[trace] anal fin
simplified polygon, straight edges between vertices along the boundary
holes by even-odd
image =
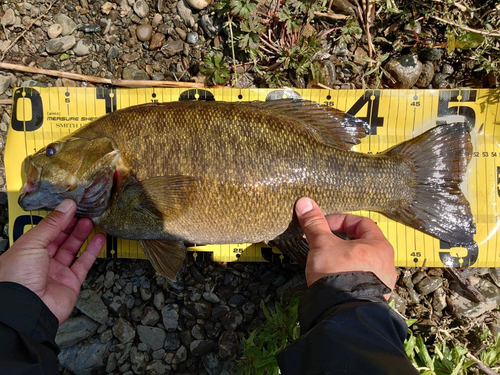
[[[157,274],[165,277],[171,280],[175,280],[177,274],[183,265],[186,257],[186,248],[181,241],[149,240],[141,240],[140,243],[147,257],[151,262]]]
[[[300,226],[295,216],[286,231],[271,241],[269,241],[269,244],[278,248],[283,254],[288,256],[298,264],[304,267],[306,266],[307,256],[309,249],[308,243],[303,231]]]

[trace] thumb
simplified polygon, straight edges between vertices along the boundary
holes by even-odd
[[[16,242],[26,243],[27,247],[33,248],[34,247],[41,247],[45,248],[59,236],[68,226],[74,217],[76,210],[76,202],[65,198],[55,209],[55,210],[45,217],[41,222],[31,229]]]
[[[296,203],[295,208],[298,220],[307,238],[311,249],[315,246],[314,242],[319,236],[327,234],[331,236],[331,231],[328,222],[316,202],[309,198],[304,198],[299,199]]]

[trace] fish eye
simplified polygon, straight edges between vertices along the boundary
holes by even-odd
[[[58,152],[60,147],[57,144],[53,143],[54,144],[49,144],[46,148],[46,156],[52,156]]]

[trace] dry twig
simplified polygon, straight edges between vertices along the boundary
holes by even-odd
[[[46,16],[46,15],[50,10],[57,0],[53,0],[48,6],[46,10],[36,18],[14,39],[2,54],[1,58],[0,56],[0,61],[3,61],[7,52],[16,44],[18,40],[24,36],[27,31],[31,29],[31,28],[37,21]]]
[[[201,83],[166,81],[140,80],[133,80],[111,79],[65,72],[43,69],[8,63],[0,62],[0,69],[3,69],[19,71],[36,74],[41,74],[80,81],[85,81],[93,83],[102,84],[125,87],[173,87],[182,88],[186,87],[191,88],[201,88],[205,86]]]
[[[430,17],[435,19],[441,22],[452,25],[461,29],[483,35],[487,36],[496,37],[500,37],[500,33],[498,32],[491,32],[483,30],[479,30],[471,28],[470,27],[457,24],[451,21],[446,20],[441,18],[437,16],[432,15],[428,17]]]
[[[467,352],[466,357],[469,359],[475,362],[476,366],[483,372],[487,375],[498,375],[498,373],[485,364],[479,359],[473,355]]]
[[[465,278],[463,276],[457,269],[451,268],[446,268],[446,271],[455,279],[462,289],[477,303],[486,302],[486,298]]]

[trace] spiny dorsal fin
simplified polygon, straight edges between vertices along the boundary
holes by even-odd
[[[154,267],[157,274],[165,277],[171,280],[175,280],[177,273],[183,266],[186,255],[186,249],[183,243],[179,241],[151,240],[141,240],[140,243],[146,255]]]
[[[344,149],[349,149],[360,142],[369,132],[369,125],[365,122],[349,114],[332,107],[324,106],[312,101],[293,99],[283,99],[264,102],[253,102],[252,104],[277,111],[281,114],[302,122],[307,126],[308,130],[312,132],[321,142],[334,147]]]

